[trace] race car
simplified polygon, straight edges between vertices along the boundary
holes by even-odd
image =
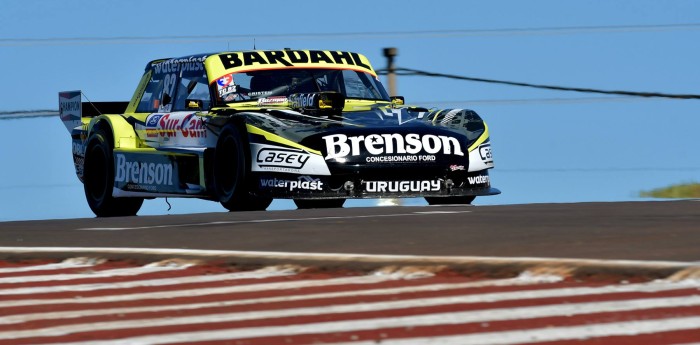
[[[346,199],[424,197],[429,204],[470,204],[476,196],[500,194],[491,185],[488,170],[494,167],[487,124],[474,111],[465,109],[430,109],[405,105],[402,97],[389,97],[366,56],[354,52],[286,49],[226,52],[155,60],[148,63],[130,102],[83,102],[82,91],[59,92],[60,117],[71,135],[74,165],[90,208],[99,217],[136,215],[145,199],[161,197],[192,197],[220,202],[229,211],[265,210],[275,198],[293,199],[298,208],[319,208],[342,207]]]

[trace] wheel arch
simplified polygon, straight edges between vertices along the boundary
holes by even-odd
[[[250,146],[250,135],[247,129],[247,122],[245,116],[236,116],[234,115],[221,122],[218,126],[220,129],[218,135],[220,135],[224,128],[230,125],[235,127],[238,131],[245,145],[244,153],[246,158],[247,162],[250,162],[251,157]]]
[[[99,217],[126,216],[136,215],[143,202],[143,198],[114,198],[113,194],[114,184],[114,165],[113,152],[116,145],[120,145],[120,141],[113,138],[125,134],[113,130],[124,126],[117,121],[110,121],[109,117],[104,117],[91,122],[86,146],[84,178],[83,182],[85,195],[89,206],[95,215]]]
[[[126,121],[124,117],[120,115],[101,115],[91,120],[90,129],[88,136],[94,132],[100,130],[107,135],[111,148],[137,148],[139,139],[132,125]]]
[[[250,141],[250,135],[245,117],[237,116],[228,119],[222,123],[220,135],[217,141],[217,146],[212,154],[208,156],[210,158],[209,169],[211,173],[207,188],[213,187],[213,193],[223,206],[230,211],[242,211],[265,210],[272,201],[272,198],[260,197],[254,194],[254,188],[251,188],[252,167]],[[239,156],[238,164],[239,163],[236,183],[230,185],[225,179],[221,179],[224,183],[218,184],[220,176],[230,176],[224,172],[227,169],[224,164],[220,165],[217,163],[222,162],[220,154],[227,157],[228,147],[223,145],[224,151],[220,151],[219,142],[225,143],[229,143],[229,140],[221,141],[224,135],[228,135],[227,128],[231,128],[237,140],[237,150],[243,154]],[[218,166],[224,167],[223,171],[216,167]]]

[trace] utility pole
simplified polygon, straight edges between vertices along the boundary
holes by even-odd
[[[384,56],[387,58],[387,76],[389,92],[389,96],[397,96],[396,77],[395,70],[394,57],[397,56],[398,52],[397,48],[389,47],[391,48],[384,48],[383,51]],[[379,206],[398,206],[402,205],[401,200],[397,198],[391,198],[387,199],[380,199],[378,205]]]
[[[387,58],[387,73],[388,85],[390,96],[397,96],[396,81],[395,66],[394,61],[394,57],[398,55],[398,51],[397,48],[384,48],[383,51],[384,56]]]

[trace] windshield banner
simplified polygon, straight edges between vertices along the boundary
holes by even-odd
[[[206,59],[205,64],[209,73],[209,82],[212,83],[227,74],[255,70],[285,68],[338,68],[355,70],[368,73],[376,78],[376,73],[372,68],[368,59],[364,56],[357,53],[337,51],[303,50],[280,50],[278,51],[253,51],[224,53],[210,56]]]

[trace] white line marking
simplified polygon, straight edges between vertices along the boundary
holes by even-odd
[[[39,320],[74,318],[89,316],[165,311],[174,310],[190,310],[204,308],[215,307],[249,305],[266,303],[300,301],[306,300],[364,296],[374,296],[391,295],[412,292],[441,291],[482,287],[509,286],[518,285],[525,286],[540,283],[546,283],[551,281],[537,281],[533,279],[524,282],[518,278],[490,280],[483,281],[452,284],[433,284],[413,286],[362,290],[355,290],[335,292],[294,295],[210,302],[206,303],[181,304],[162,306],[156,306],[121,308],[76,310],[60,312],[45,312],[30,314],[16,314],[12,316],[0,317],[0,324],[8,324]],[[499,300],[496,293],[489,298],[489,294],[475,295],[490,301],[506,300],[516,298],[524,298],[520,295],[511,297],[504,292]]]
[[[700,265],[689,262],[663,261],[582,259],[554,258],[520,257],[453,256],[387,255],[320,253],[303,253],[248,251],[185,249],[153,248],[71,247],[0,247],[0,253],[9,254],[27,254],[36,255],[49,253],[54,254],[61,254],[70,253],[74,255],[102,253],[122,255],[135,254],[199,257],[206,259],[243,259],[266,260],[293,260],[320,261],[326,264],[328,260],[344,261],[349,263],[368,262],[395,265],[397,260],[406,265],[424,265],[449,263],[454,264],[477,264],[481,265],[502,264],[547,265],[559,266],[563,265],[590,266],[613,268],[683,269],[690,268],[700,268]]]
[[[413,327],[511,320],[516,320],[597,313],[630,311],[660,308],[696,306],[700,304],[700,296],[676,297],[564,304],[529,307],[493,309],[461,312],[441,313],[360,320],[335,321],[294,325],[241,328],[221,331],[187,332],[120,339],[121,343],[136,344],[155,344],[172,343],[185,338],[190,342],[277,336],[374,330],[399,327]],[[391,302],[370,304],[356,304],[353,309],[348,306],[332,306],[253,312],[247,312],[188,317],[176,317],[165,319],[148,319],[80,324],[19,331],[0,332],[0,339],[16,339],[30,337],[51,337],[83,332],[125,329],[135,329],[149,327],[224,322],[298,316],[303,315],[326,315],[339,312],[383,310],[382,306],[391,305],[392,309],[401,303]],[[408,308],[418,306],[417,303],[404,303]],[[697,327],[698,323],[690,325],[684,323],[684,327]]]
[[[218,294],[226,294],[244,292],[252,292],[293,289],[308,287],[316,287],[351,284],[372,284],[396,279],[391,277],[371,276],[366,277],[356,277],[286,282],[253,284],[227,287],[206,288],[160,292],[152,292],[91,297],[56,299],[36,299],[14,300],[3,301],[0,305],[0,311],[4,307],[29,306],[38,305],[61,304],[83,304],[128,301],[151,299],[167,299],[171,298],[204,296]]]
[[[700,322],[700,317],[683,317],[671,319],[659,319],[638,321],[618,322],[562,327],[552,327],[512,331],[492,332],[463,335],[397,339],[381,339],[381,345],[412,345],[416,344],[427,345],[480,345],[484,344],[497,345],[502,345],[570,340],[583,340],[600,337],[621,336],[631,336],[673,331],[698,329]],[[357,341],[359,342],[325,343],[335,345],[377,345],[376,341]],[[95,343],[78,343],[81,344],[99,344]],[[699,343],[683,345],[700,345]]]
[[[69,269],[72,268],[79,268],[90,267],[94,266],[94,263],[81,264],[61,262],[62,263],[54,263],[50,264],[38,265],[15,267],[0,268],[0,274],[7,273],[29,272],[34,271]]]
[[[282,271],[278,272],[254,272],[242,272],[223,274],[189,276],[173,278],[166,278],[146,280],[140,280],[124,282],[114,282],[85,284],[48,286],[0,289],[0,295],[11,295],[34,294],[74,291],[94,291],[108,289],[125,289],[139,287],[144,287],[163,286],[194,283],[201,283],[236,280],[247,279],[260,279],[272,277],[293,275],[295,273]]]
[[[185,268],[186,266],[175,267],[161,266],[151,266],[149,267],[144,266],[140,267],[113,269],[94,271],[86,271],[82,273],[62,274],[53,274],[29,276],[11,277],[0,278],[0,284],[17,283],[41,282],[54,281],[63,281],[81,279],[102,278],[124,276],[130,276],[157,272],[179,270]],[[5,291],[7,290],[0,289],[0,291]]]
[[[180,224],[160,225],[133,227],[105,227],[83,228],[79,228],[75,230],[101,231],[111,231],[134,230],[185,227],[193,227],[217,225],[238,224],[268,223],[277,222],[294,222],[309,221],[326,220],[349,219],[374,218],[389,217],[418,216],[429,214],[431,212],[413,212],[411,213],[390,214],[368,215],[346,216],[310,217],[308,218],[292,218],[270,219],[245,220],[235,221],[222,221],[198,223]],[[472,211],[452,211],[451,213],[468,213]]]

